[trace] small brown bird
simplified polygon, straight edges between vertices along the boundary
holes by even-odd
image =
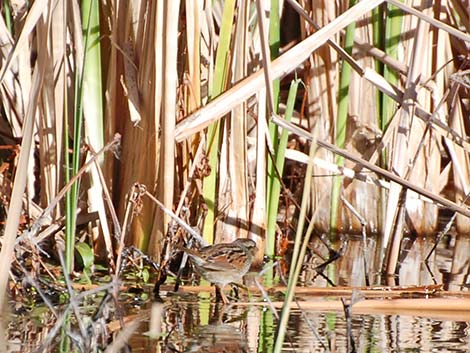
[[[228,284],[232,283],[241,285],[243,276],[247,273],[251,266],[256,250],[256,243],[250,239],[238,239],[231,243],[223,243],[207,246],[197,250],[190,249],[179,247],[179,249],[184,251],[188,254],[195,269],[203,278],[212,283],[217,287],[225,304],[230,303],[223,291],[224,287]]]

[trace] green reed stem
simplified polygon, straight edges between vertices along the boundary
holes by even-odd
[[[344,148],[346,140],[346,134],[349,106],[349,89],[352,71],[352,67],[343,59],[341,70],[338,97],[338,113],[336,123],[336,127],[335,144],[337,147]],[[336,175],[333,179],[331,194],[330,228],[331,237],[335,235],[337,231],[337,226],[339,214],[339,206],[340,196],[343,178],[341,175]],[[344,48],[347,53],[351,54],[354,41],[355,22],[346,27],[346,30]],[[340,167],[344,165],[344,158],[340,156],[335,156],[336,164]],[[350,0],[349,7],[354,6],[357,2],[357,0]]]
[[[290,314],[290,309],[293,299],[297,282],[303,262],[303,258],[305,254],[312,232],[313,232],[314,222],[312,221],[309,226],[302,242],[302,238],[307,211],[310,207],[310,195],[312,182],[313,166],[313,160],[317,147],[314,140],[310,144],[309,160],[307,165],[303,191],[302,200],[297,229],[294,244],[294,249],[289,274],[288,284],[280,319],[278,327],[278,333],[276,339],[274,350],[274,353],[281,353]]]
[[[207,140],[208,162],[212,172],[203,181],[203,195],[207,208],[207,214],[204,222],[203,233],[203,237],[208,244],[212,244],[214,237],[214,226],[216,217],[217,197],[217,187],[219,158],[220,136],[220,119],[208,127]],[[223,90],[226,85],[228,70],[229,72],[229,54],[232,30],[232,26],[234,18],[235,0],[225,0],[224,5],[223,14],[216,57],[212,90],[209,95],[211,99],[219,95]]]
[[[83,117],[82,101],[83,99],[83,86],[84,68],[87,58],[87,50],[84,50],[83,65],[80,73],[77,71],[75,72],[74,103],[73,138],[73,145],[71,166],[69,158],[67,142],[65,145],[66,150],[65,155],[66,170],[65,177],[66,182],[70,181],[71,176],[78,172],[80,165],[80,150],[82,137]],[[79,182],[77,181],[66,194],[66,240],[65,259],[66,269],[68,273],[72,273],[73,269],[74,261],[75,233],[76,223],[76,215],[79,187]],[[84,36],[85,48],[87,48],[91,30],[91,12],[94,6],[90,5],[88,13],[88,19],[86,27],[86,33]],[[68,132],[66,128],[65,135],[68,142]],[[92,4],[96,0],[90,0]]]
[[[273,194],[273,188],[275,183],[279,183],[273,162],[270,157],[267,160],[267,185],[266,189],[267,195],[267,232],[265,248],[265,255],[272,259],[275,253],[275,232],[271,229],[275,229],[277,217],[277,207],[275,212],[271,207],[271,206],[278,203],[279,195]],[[269,38],[270,52],[272,60],[279,56],[280,42],[280,27],[279,4],[279,0],[271,1],[270,15]],[[272,143],[273,143],[274,155],[277,156],[278,152],[278,146],[279,142],[278,129],[276,125],[270,122],[268,127]],[[277,79],[272,82],[273,94],[273,107],[274,111],[270,113],[278,114],[278,110],[280,89],[280,80]]]
[[[269,203],[268,207],[267,228],[267,239],[270,243],[268,248],[273,252],[269,254],[274,255],[275,234],[277,217],[281,187],[281,181],[278,177],[282,177],[285,160],[285,152],[287,148],[288,136],[288,130],[283,130],[280,138],[275,157],[276,167],[278,174],[273,170],[274,175],[271,179],[271,191],[268,196]],[[300,80],[293,80],[290,87],[287,102],[285,114],[285,120],[290,122],[292,117],[297,95],[298,87]]]

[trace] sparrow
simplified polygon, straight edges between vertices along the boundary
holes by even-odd
[[[183,247],[177,246],[177,248],[187,253],[196,272],[209,282],[215,285],[219,292],[224,303],[228,305],[229,301],[223,291],[224,287],[228,284],[241,284],[243,277],[249,270],[253,261],[256,250],[256,243],[250,239],[242,238],[229,243],[221,243],[203,247],[199,250],[189,249]]]

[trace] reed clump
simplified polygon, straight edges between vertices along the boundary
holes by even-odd
[[[465,119],[469,112],[468,12],[457,2],[377,0],[349,1],[184,1],[46,1],[2,2],[0,20],[1,174],[2,218],[5,223],[0,258],[0,307],[5,305],[12,273],[25,278],[40,292],[40,276],[51,276],[48,255],[63,267],[60,277],[71,303],[74,297],[73,284],[80,258],[89,281],[95,264],[102,262],[114,281],[102,291],[115,296],[128,249],[137,249],[165,282],[174,242],[195,238],[199,243],[228,242],[243,236],[257,241],[256,263],[262,264],[264,256],[273,261],[287,250],[286,239],[294,242],[288,287],[294,291],[312,235],[329,234],[321,240],[330,254],[341,254],[341,249],[331,249],[327,243],[347,233],[364,236],[364,248],[369,248],[367,237],[374,233],[377,245],[366,267],[377,267],[389,275],[397,273],[404,234],[445,237],[438,222],[443,210],[455,217],[455,231],[462,236],[469,233],[468,195],[470,180],[468,125]],[[67,314],[55,316],[61,322],[73,322],[73,304]],[[286,305],[280,321],[287,320],[290,311]],[[35,259],[25,265],[21,260],[29,255]],[[80,330],[85,330],[74,312]]]

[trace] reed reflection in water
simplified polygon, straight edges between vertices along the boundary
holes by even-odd
[[[173,303],[167,306],[167,313],[163,320],[163,326],[169,334],[164,340],[158,341],[148,338],[145,334],[148,325],[144,322],[139,331],[129,343],[133,352],[264,352],[271,352],[276,334],[270,310],[265,306],[232,306],[221,314],[215,305],[211,305],[211,312],[219,316],[220,321],[201,324],[199,302],[181,304]],[[357,352],[403,352],[407,351],[420,352],[467,352],[470,345],[470,322],[449,321],[413,316],[387,315],[352,315],[352,338]],[[347,342],[346,321],[342,313],[328,313],[294,309],[289,322],[288,334],[283,351],[308,352],[346,352]]]
[[[227,307],[218,306],[206,300],[202,302],[194,295],[181,301],[175,297],[165,299],[166,313],[163,319],[164,330],[169,333],[166,339],[159,342],[153,341],[145,336],[145,324],[141,328],[140,333],[134,336],[131,345],[135,352],[154,352],[157,345],[161,351],[186,352],[271,352],[276,335],[276,318],[267,305],[236,303]],[[351,318],[351,338],[357,352],[433,352],[437,351],[468,352],[470,345],[470,322],[466,322],[468,315],[461,318],[427,317],[429,313],[423,312],[423,316],[399,315],[377,315],[353,314]],[[468,254],[470,250],[470,238],[449,235],[440,242],[436,252],[429,258],[427,267],[424,262],[436,240],[405,236],[400,269],[394,285],[430,285],[443,282],[445,289],[469,291],[464,274],[468,272]],[[293,308],[288,327],[288,336],[284,345],[284,351],[307,352],[347,352],[347,321],[343,312],[325,312],[306,309],[301,310]],[[362,237],[352,236],[347,238],[346,245],[342,250],[340,243],[331,245],[344,255],[331,265],[331,279],[341,286],[365,286],[368,278],[370,285],[379,285],[381,279],[373,255],[377,245],[374,237],[368,237],[365,244]],[[308,287],[326,287],[326,280],[312,271],[329,254],[313,241],[310,256],[307,260],[301,283]],[[338,298],[311,296],[303,294],[298,296],[299,301],[327,301]],[[261,301],[256,296],[253,301]]]

